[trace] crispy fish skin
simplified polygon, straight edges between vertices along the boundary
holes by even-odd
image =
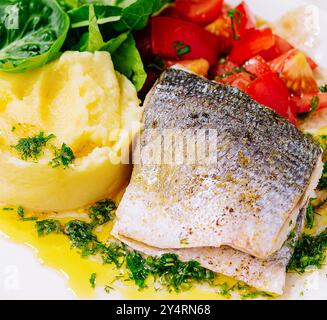
[[[212,82],[180,70],[171,69],[166,71],[148,96],[144,115],[145,129],[141,141],[141,150],[153,144],[153,137],[146,130],[155,127],[159,136],[164,134],[164,129],[212,129],[217,131],[216,164],[211,166],[167,165],[135,165],[132,180],[117,211],[117,223],[115,227],[118,234],[156,248],[167,249],[228,246],[261,259],[267,259],[282,247],[297,218],[300,208],[299,203],[305,203],[307,199],[302,199],[312,177],[315,167],[319,164],[322,152],[320,146],[274,112],[252,100],[249,96],[235,88]],[[206,142],[197,140],[197,146]]]

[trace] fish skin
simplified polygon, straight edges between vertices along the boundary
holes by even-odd
[[[300,202],[322,153],[320,146],[270,109],[255,102],[246,94],[234,88],[206,80],[181,70],[170,69],[164,73],[147,98],[144,117],[145,129],[141,139],[141,150],[152,145],[153,137],[147,133],[147,129],[156,128],[158,135],[162,134],[164,129],[210,129],[217,130],[217,164],[210,166],[197,166],[190,169],[190,165],[135,165],[131,183],[117,211],[117,227],[120,235],[157,248],[166,249],[177,249],[181,247],[181,240],[187,239],[187,243],[183,248],[228,246],[261,259],[267,259],[281,248],[291,230],[290,220],[296,221],[299,210],[291,217],[292,209]],[[240,155],[246,159],[246,165],[240,165]]]

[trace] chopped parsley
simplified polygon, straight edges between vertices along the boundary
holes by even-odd
[[[311,109],[307,112],[303,112],[305,113],[298,114],[298,117],[302,120],[304,120],[305,119],[317,109],[319,105],[319,98],[318,96],[314,96],[311,100],[310,103]]]
[[[304,273],[307,268],[312,267],[321,268],[326,257],[325,253],[327,248],[327,228],[323,232],[318,235],[314,236],[309,235],[305,233],[300,238],[296,243],[294,253],[287,267],[287,271],[295,271],[301,274]]]
[[[312,228],[314,224],[314,220],[315,212],[314,207],[311,203],[312,200],[316,200],[314,199],[310,199],[310,202],[307,208],[306,213],[306,225],[305,223],[306,228],[311,229],[313,229]]]
[[[14,211],[14,208],[9,207],[5,207],[1,209],[4,211]]]
[[[83,221],[77,220],[73,220],[65,225],[65,232],[70,239],[74,248],[82,249],[82,255],[87,256],[95,254],[98,250],[97,251],[98,242],[95,235],[92,233],[92,229],[91,225]]]
[[[28,222],[26,221],[34,221],[39,219],[36,217],[30,216],[32,217],[25,217],[25,209],[23,207],[19,206],[17,209],[17,213],[20,218],[20,220]]]
[[[327,91],[327,84],[323,84],[325,85],[320,86],[320,91],[324,93],[326,93]]]
[[[19,140],[17,145],[13,146],[20,155],[23,160],[28,160],[30,159],[37,160],[40,156],[44,147],[46,146],[47,142],[56,137],[52,134],[48,135],[49,136],[45,136],[44,132],[40,132],[37,136],[25,138],[22,138]]]
[[[122,266],[124,262],[126,254],[126,247],[124,243],[114,242],[106,246],[107,245],[100,244],[100,246],[99,247],[102,259],[105,264],[111,264],[113,263],[118,268]]]
[[[232,29],[233,35],[233,39],[236,40],[240,40],[240,36],[238,35],[237,28],[239,28],[241,24],[241,19],[243,15],[240,11],[235,8],[233,8],[227,12],[227,16],[231,18]]]
[[[124,263],[128,271],[129,279],[134,281],[139,288],[145,288],[147,280],[151,278],[158,280],[168,289],[178,292],[184,289],[189,289],[192,283],[196,282],[200,283],[205,282],[211,283],[214,278],[214,273],[202,267],[197,261],[181,262],[175,254],[166,254],[160,257],[145,257],[139,252],[128,249],[123,243],[115,242],[109,244],[105,244],[99,241],[93,231],[92,224],[77,220],[73,220],[65,225],[64,232],[70,239],[74,248],[80,249],[82,257],[93,255],[100,255],[104,264],[113,264],[118,268],[123,267]],[[56,231],[61,232],[63,228],[60,223],[49,220],[47,223],[39,220],[36,224],[36,228],[40,236],[49,234]],[[95,276],[91,276],[90,281],[92,285]]]
[[[241,282],[237,282],[233,285],[229,287],[227,283],[222,283],[220,286],[218,293],[228,299],[232,298],[232,294],[233,292],[237,292],[242,300],[253,299],[260,297],[273,298],[273,295],[267,292],[262,291],[258,291],[248,285]]]
[[[51,161],[50,163],[53,168],[56,168],[62,166],[65,168],[68,168],[71,163],[75,160],[75,156],[71,148],[64,143],[63,143],[60,149],[55,148],[54,152],[54,156],[55,156]]]
[[[173,46],[175,50],[178,57],[180,57],[188,53],[190,53],[191,50],[189,45],[187,45],[180,41],[175,41],[173,44]]]
[[[91,224],[93,227],[97,226],[102,225],[110,221],[113,217],[111,213],[116,209],[116,205],[114,201],[107,199],[98,202],[94,205],[89,208],[89,215],[92,221]]]
[[[48,220],[37,221],[35,225],[37,232],[39,237],[51,234],[52,233],[59,233],[63,230],[62,229],[60,222],[56,220],[50,219],[46,219]]]
[[[96,277],[97,277],[96,273],[92,273],[89,280],[90,283],[92,288],[95,288],[96,286]]]
[[[17,209],[17,213],[18,215],[21,219],[25,217],[25,211],[23,207],[19,206]]]

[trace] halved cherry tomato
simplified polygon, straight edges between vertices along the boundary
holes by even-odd
[[[198,25],[182,20],[169,17],[163,17],[157,16],[152,19],[152,47],[154,54],[158,55],[164,58],[173,59],[192,59],[205,58],[212,66],[216,62],[221,51],[221,47],[219,38]]]
[[[236,14],[240,21],[239,23],[235,22],[235,28],[239,36],[243,34],[248,30],[252,29],[256,27],[256,19],[252,12],[250,10],[247,4],[243,1],[235,8],[236,10]]]
[[[205,25],[211,22],[219,16],[223,7],[223,0],[176,0],[176,11],[181,15],[185,17],[189,20],[193,22],[198,24]]]
[[[280,115],[285,118],[290,119],[291,111],[291,97],[289,92],[284,82],[280,79],[276,73],[272,72],[263,75],[259,77],[251,83],[249,85],[247,91],[250,96],[255,100],[260,103],[276,111]]]
[[[327,108],[327,93],[322,93],[320,92],[316,94],[306,94],[299,96],[295,96],[297,95],[292,96],[292,102],[294,103],[296,110],[297,113],[304,113],[309,112],[312,108],[311,102],[314,97],[317,96],[319,100],[318,106],[316,110],[324,109]]]
[[[232,51],[229,57],[230,60],[240,65],[263,50],[271,48],[275,44],[275,40],[273,36],[271,28],[265,28],[263,29],[253,29],[249,30],[242,36],[240,40],[234,42]]]
[[[300,51],[294,48],[290,50],[281,55],[274,59],[270,61],[269,60],[269,64],[273,70],[273,71],[277,72],[281,72],[284,66],[286,61],[296,54],[296,53]],[[312,70],[313,70],[317,68],[317,65],[314,61],[314,60],[307,56],[306,57],[306,58]]]
[[[312,70],[305,55],[299,51],[285,62],[283,69],[280,76],[285,82],[287,86],[292,92],[303,93],[315,93],[319,91],[319,89]]]
[[[258,77],[268,72],[271,72],[271,69],[267,62],[259,55],[257,55],[249,60],[244,64],[244,68],[249,72],[253,74]]]
[[[261,51],[259,54],[260,55],[267,61],[270,61],[278,57],[292,49],[294,47],[285,40],[279,36],[277,35],[273,35],[275,41],[275,45],[269,49]]]

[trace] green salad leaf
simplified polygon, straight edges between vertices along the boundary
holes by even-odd
[[[0,24],[0,70],[10,72],[23,72],[43,65],[57,57],[66,37],[69,27],[69,17],[58,4],[56,0],[8,0],[6,1],[1,1],[0,14],[3,18]],[[7,19],[14,19],[17,18],[17,25],[12,24],[8,26]],[[9,11],[14,15],[10,16]]]
[[[106,51],[110,53],[116,70],[122,73],[132,81],[138,91],[143,87],[147,76],[132,33],[145,27],[150,17],[158,12],[172,0],[30,0],[0,0],[0,70],[11,72],[22,72],[39,67],[58,57],[61,51],[76,51],[85,52]],[[15,28],[8,28],[6,22],[9,18],[7,12],[8,8],[17,8],[19,25]]]
[[[68,12],[71,20],[71,27],[73,28],[88,27],[91,22],[89,18],[89,12],[90,7],[94,7],[94,14],[99,25],[120,20],[122,16],[122,8],[113,6],[97,5],[90,4],[88,5],[84,5],[80,7],[74,9]]]
[[[115,66],[115,69],[123,74],[132,81],[135,86],[137,91],[141,90],[146,80],[147,76],[146,72],[145,72],[142,60],[133,37],[130,33],[126,40],[121,44],[117,50],[112,53],[112,59]]]

